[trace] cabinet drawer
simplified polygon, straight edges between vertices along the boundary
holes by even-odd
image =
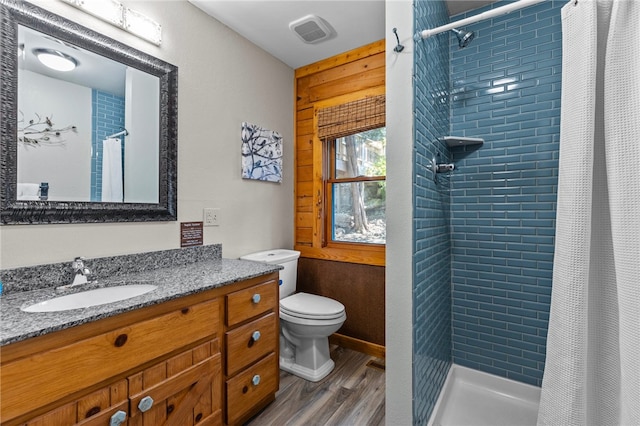
[[[226,296],[227,320],[227,325],[232,326],[268,311],[272,309],[277,310],[278,304],[278,285],[276,281],[270,281],[265,283],[253,286],[246,289],[231,293]]]
[[[255,408],[257,403],[266,398],[277,391],[278,367],[278,361],[274,352],[263,360],[248,368],[233,378],[227,381],[226,385],[227,395],[227,424],[236,424],[246,413]]]
[[[275,313],[272,312],[267,315],[226,333],[226,357],[227,361],[226,372],[230,376],[256,360],[273,351],[276,347],[278,340],[277,318]]]
[[[214,335],[218,329],[219,313],[218,300],[214,299],[178,310],[76,342],[72,344],[42,352],[3,365],[0,373],[2,386],[1,409],[3,420],[13,418],[55,401],[65,396],[127,371],[147,362],[204,338]],[[58,333],[74,333],[72,328]],[[24,374],[35,371],[39,374]]]

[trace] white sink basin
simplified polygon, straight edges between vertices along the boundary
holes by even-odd
[[[138,296],[154,290],[158,287],[154,285],[122,285],[111,287],[94,289],[72,294],[57,297],[37,303],[21,308],[22,311],[29,312],[50,312],[63,311],[101,305],[124,300]]]

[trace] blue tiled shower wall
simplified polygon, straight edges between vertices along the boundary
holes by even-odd
[[[450,209],[449,178],[440,175],[436,183],[429,168],[433,157],[439,155],[439,162],[450,162],[450,154],[440,138],[449,132],[449,58],[448,37],[442,36],[416,43],[414,86],[415,117],[414,176],[413,188],[414,208],[413,238],[414,242],[413,269],[413,397],[414,422],[419,425],[427,423],[451,365],[451,234],[449,226]],[[414,4],[415,28],[426,28],[448,23],[448,14],[444,1],[416,0]]]
[[[464,29],[475,31],[476,38],[466,49],[458,49],[456,37],[445,33],[416,43],[415,62],[415,118],[414,245],[414,424],[424,424],[429,419],[451,362],[539,386],[544,367],[554,245],[559,137],[561,73],[561,33],[560,10],[565,1],[550,0],[512,13],[470,25]],[[431,28],[450,22],[443,0],[414,0],[415,29]],[[484,138],[483,146],[446,148],[437,138],[448,135]],[[440,175],[437,183],[430,178],[429,161],[438,153],[442,162],[453,162],[457,169],[448,177]],[[453,21],[507,4],[503,1],[451,18]]]
[[[561,25],[560,8],[567,2],[550,0],[512,13],[467,26],[477,36],[467,48],[459,49],[455,36],[450,38],[451,102],[451,133],[457,136],[480,137],[486,142],[480,147],[452,148],[456,169],[452,176],[451,199],[452,277],[452,338],[454,363],[539,386],[543,375],[551,289],[555,226],[559,138],[561,76]],[[487,7],[470,12],[474,14],[486,11]],[[490,7],[502,6],[507,2],[497,2]],[[462,19],[468,15],[458,15],[451,20]]]
[[[108,136],[121,131],[125,125],[125,98],[106,92],[95,89],[92,89],[92,146],[91,193],[91,201],[100,201],[102,193],[102,141]]]

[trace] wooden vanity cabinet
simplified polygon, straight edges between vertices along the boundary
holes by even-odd
[[[224,418],[238,418],[225,412],[230,407],[235,408],[235,396],[229,397],[225,389],[228,377],[223,369],[226,360],[232,359],[243,351],[235,348],[230,355],[225,346],[225,333],[230,330],[226,316],[228,294],[263,285],[277,289],[277,273],[275,273],[155,305],[8,345],[0,348],[0,425],[5,426],[21,425],[36,426],[80,425],[109,426],[113,415],[127,414],[122,426],[221,425]],[[260,387],[260,397],[242,405],[242,413],[257,412],[273,399],[278,386],[276,373],[275,386],[269,378],[270,395],[263,395],[265,386]],[[257,339],[262,352],[268,341],[271,346],[269,353],[276,354],[278,330],[273,327],[273,319],[258,323],[264,339]],[[262,313],[264,317],[277,308],[277,296],[274,304]],[[249,323],[240,321],[238,329]]]

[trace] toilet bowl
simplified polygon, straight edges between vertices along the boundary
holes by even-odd
[[[327,297],[304,293],[295,293],[297,272],[297,262],[300,252],[291,250],[278,249],[249,254],[240,259],[280,265],[284,267],[280,272],[280,306],[279,310],[280,322],[280,369],[313,382],[321,380],[333,370],[335,363],[330,359],[328,336],[337,331],[342,325],[346,319],[346,315],[344,305],[337,301]]]
[[[334,362],[330,357],[328,336],[337,331],[347,319],[343,304],[329,298],[305,293],[297,293],[280,301],[281,340],[280,347],[280,368],[291,373],[310,381],[316,382],[327,376],[334,368]]]

